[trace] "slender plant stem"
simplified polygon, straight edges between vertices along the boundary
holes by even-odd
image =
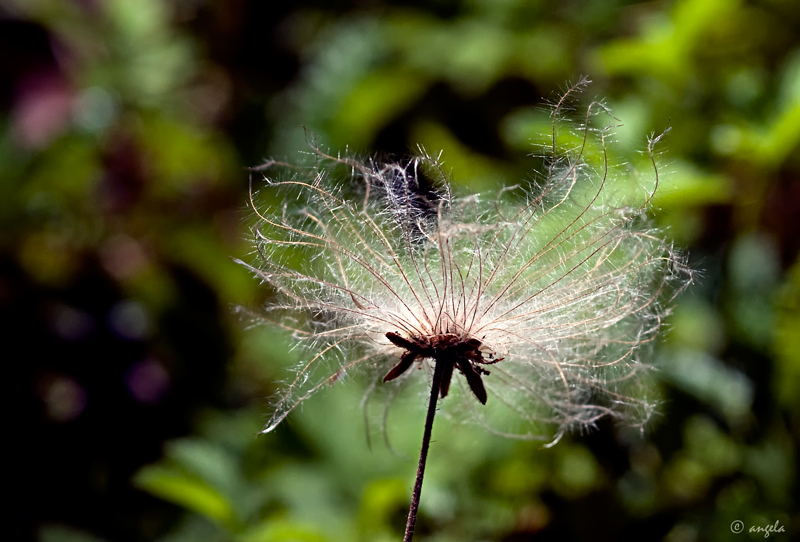
[[[409,512],[404,539],[404,542],[411,542],[417,515],[424,473],[431,436],[433,423],[443,374],[445,366],[448,361],[444,360],[443,361],[435,360],[435,365],[430,398],[427,413],[416,479]]]

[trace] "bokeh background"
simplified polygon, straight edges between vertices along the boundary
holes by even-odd
[[[552,448],[507,440],[437,420],[415,541],[634,540],[694,541],[764,539],[750,527],[783,527],[769,539],[789,541],[800,532],[797,456],[800,432],[800,10],[794,0],[688,0],[641,2],[614,0],[263,1],[255,0],[3,0],[0,4],[0,304],[6,408],[3,540],[94,541],[384,541],[401,539],[422,427],[422,415],[395,406],[390,417],[391,446],[374,433],[368,446],[357,386],[343,384],[313,398],[275,433],[255,438],[268,410],[266,400],[297,356],[290,336],[276,329],[253,327],[235,315],[235,306],[257,308],[269,295],[231,257],[248,258],[248,167],[272,158],[296,161],[309,133],[331,150],[404,157],[419,144],[441,150],[457,184],[478,191],[530,178],[532,142],[547,124],[546,103],[583,74],[594,80],[585,98],[602,97],[624,124],[618,133],[617,156],[634,156],[651,133],[673,129],[660,150],[662,183],[654,217],[687,252],[700,280],[678,300],[658,352],[660,416],[643,436],[606,423],[588,435],[574,435]],[[746,532],[733,534],[732,521],[742,520]]]

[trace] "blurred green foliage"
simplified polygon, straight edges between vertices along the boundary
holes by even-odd
[[[595,80],[586,98],[600,96],[624,125],[616,131],[615,159],[636,162],[648,135],[672,129],[661,148],[655,218],[688,253],[701,278],[676,304],[666,340],[659,347],[661,417],[644,436],[605,424],[597,433],[573,436],[552,449],[504,440],[442,419],[437,421],[417,531],[419,540],[738,540],[764,536],[732,533],[730,524],[785,526],[774,538],[788,541],[800,531],[797,448],[800,443],[800,193],[800,14],[791,0],[677,0],[672,2],[489,0],[299,3],[132,0],[85,1],[11,0],[0,8],[5,25],[28,25],[46,34],[49,53],[19,68],[0,117],[0,247],[5,261],[70,315],[89,311],[70,290],[89,269],[97,271],[156,322],[142,347],[163,366],[174,386],[153,401],[175,410],[188,395],[178,395],[180,379],[204,368],[204,352],[184,358],[163,324],[176,309],[188,340],[221,331],[233,346],[222,360],[220,393],[193,397],[186,427],[155,434],[156,454],[137,456],[123,482],[156,497],[139,516],[123,498],[108,500],[128,525],[122,534],[91,514],[77,518],[43,508],[32,530],[41,542],[113,539],[176,541],[379,541],[400,539],[422,426],[421,407],[399,399],[387,415],[388,446],[380,429],[365,430],[357,383],[345,382],[312,399],[274,434],[256,438],[268,397],[296,357],[291,337],[277,329],[250,329],[232,313],[235,305],[257,307],[268,294],[229,259],[247,254],[247,170],[266,157],[294,161],[310,137],[337,152],[406,154],[420,146],[442,152],[455,184],[479,192],[528,179],[537,162],[527,156],[549,128],[549,110],[538,106],[585,73]],[[57,429],[93,454],[73,431],[93,406],[92,386],[52,360],[34,356],[24,384],[36,406],[28,421],[37,432]],[[186,273],[195,278],[217,302],[212,325],[185,299]],[[11,315],[14,282],[9,271],[0,282],[1,307]],[[41,325],[68,334],[84,321],[74,318]],[[81,360],[94,373],[104,358]]]

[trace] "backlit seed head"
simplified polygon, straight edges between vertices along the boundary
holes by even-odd
[[[568,430],[589,428],[606,415],[641,426],[654,410],[641,378],[651,368],[646,359],[667,311],[670,298],[692,279],[683,259],[649,222],[646,213],[659,181],[652,149],[659,138],[650,138],[647,149],[652,166],[651,175],[623,174],[609,164],[607,143],[612,126],[596,126],[597,117],[614,120],[600,103],[589,104],[579,128],[563,128],[570,147],[561,145],[564,106],[583,81],[553,105],[553,131],[543,153],[545,167],[530,185],[503,188],[495,194],[453,194],[442,160],[423,152],[408,160],[382,164],[329,155],[312,146],[313,165],[302,168],[272,161],[253,169],[264,178],[253,229],[254,264],[243,264],[274,291],[274,299],[258,319],[293,330],[295,339],[308,345],[309,354],[275,400],[273,413],[263,432],[271,431],[302,401],[348,374],[360,372],[372,379],[368,392],[385,387],[400,389],[412,380],[429,378],[432,363],[449,363],[455,389],[442,404],[445,410],[506,436],[551,440]],[[426,371],[406,370],[421,365]]]

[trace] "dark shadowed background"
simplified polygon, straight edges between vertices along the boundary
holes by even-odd
[[[248,255],[247,167],[271,158],[295,161],[310,135],[334,152],[404,156],[420,145],[443,154],[456,184],[480,191],[528,178],[536,163],[528,156],[548,118],[545,104],[583,74],[593,79],[585,99],[602,98],[622,122],[614,152],[631,157],[644,148],[647,136],[671,128],[660,155],[662,180],[654,218],[687,253],[700,278],[678,301],[658,353],[660,416],[643,436],[606,424],[589,435],[573,435],[552,449],[500,439],[472,428],[437,422],[417,532],[419,541],[630,540],[700,541],[764,539],[749,530],[774,526],[770,539],[788,541],[800,533],[797,457],[800,435],[800,12],[792,0],[682,0],[670,2],[490,0],[287,2],[248,0],[4,0],[0,5],[0,297],[7,414],[4,540],[68,541],[385,541],[401,539],[423,419],[396,406],[390,418],[392,449],[376,434],[368,447],[356,385],[341,384],[312,399],[275,433],[255,438],[287,365],[298,360],[289,334],[270,328],[250,328],[233,313],[237,305],[257,308],[269,294],[229,258]],[[732,532],[737,519],[746,532]]]

